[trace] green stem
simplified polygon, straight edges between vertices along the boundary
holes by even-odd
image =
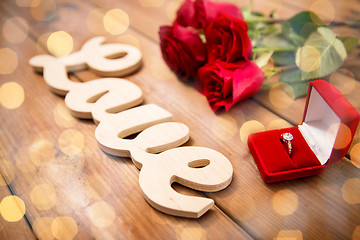
[[[273,48],[275,49],[269,48],[253,48],[252,51],[254,53],[261,53],[273,51],[276,52],[294,51],[296,49],[292,48]]]
[[[254,23],[261,22],[269,24],[280,24],[287,21],[288,20],[278,19],[271,19],[264,17],[255,17],[251,18],[245,19],[246,22]],[[360,26],[360,22],[357,18],[356,20],[352,20],[347,22],[342,22],[334,21],[329,24],[328,27],[333,27],[344,26],[352,28],[359,28]]]

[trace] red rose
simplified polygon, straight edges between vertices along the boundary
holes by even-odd
[[[234,62],[240,60],[249,60],[250,56],[252,50],[251,41],[247,33],[248,28],[246,22],[232,17],[228,15],[223,14],[219,14],[216,19],[213,20],[205,30],[206,44],[208,55],[208,61],[210,62],[218,60],[229,62]]]
[[[204,29],[208,24],[210,22],[215,19],[219,12],[224,13],[239,19],[243,19],[240,9],[236,6],[229,3],[213,2],[209,0],[196,0],[194,1],[190,0],[186,0],[180,7],[177,12],[177,16],[175,22],[183,26],[190,26],[196,29]]]
[[[217,61],[205,65],[198,70],[197,77],[196,88],[204,95],[205,95],[211,107],[214,112],[223,106],[227,112],[233,105],[234,105],[241,100],[245,99],[253,95],[260,89],[264,79],[264,73],[254,62],[248,61],[242,61],[234,63],[229,63],[221,61]]]
[[[159,36],[160,34],[160,45],[163,57],[165,61],[172,71],[183,81],[187,81],[189,77],[193,77],[196,73],[197,69],[205,63],[206,59],[206,50],[204,44],[195,30],[181,26],[175,23],[173,26],[164,26],[160,27]]]

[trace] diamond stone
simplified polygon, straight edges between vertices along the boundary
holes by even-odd
[[[293,140],[293,137],[291,133],[284,133],[283,135],[283,139],[286,140],[290,141]]]

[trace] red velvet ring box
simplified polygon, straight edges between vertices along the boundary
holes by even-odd
[[[350,146],[358,125],[360,115],[356,110],[338,90],[331,84],[323,80],[310,81],[305,108],[301,125],[294,127],[260,132],[249,135],[248,140],[248,145],[264,181],[269,183],[317,175],[322,173],[326,168],[328,164],[332,164],[341,160],[347,152]],[[280,134],[289,132],[293,135],[292,146],[292,151],[290,157],[280,138]]]

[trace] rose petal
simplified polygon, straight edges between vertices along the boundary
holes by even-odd
[[[242,68],[238,68],[234,73],[233,78],[233,102],[234,104],[253,95],[260,90],[261,87],[264,80],[265,76],[264,72],[253,62],[249,62],[246,66]],[[232,106],[228,106],[229,110]]]
[[[204,44],[197,33],[194,29],[186,28],[176,23],[172,26],[161,26],[159,32],[160,42],[160,46],[162,53],[163,58],[172,71],[183,81],[187,81],[189,78],[194,76],[198,68],[204,64],[206,60],[206,50]]]
[[[264,79],[264,74],[261,69],[259,69],[255,63],[248,61],[239,61],[235,63],[229,63],[221,61],[217,61],[215,62],[206,64],[198,70],[195,85],[196,89],[206,97],[210,106],[214,112],[223,107],[227,111],[238,102],[253,95],[260,89]]]
[[[197,0],[193,1],[189,0],[185,0],[185,1],[179,8],[177,12],[177,16],[175,22],[181,25],[186,27],[188,26],[192,27],[196,29],[203,29],[212,21],[216,18],[219,13],[223,13],[238,19],[243,19],[240,9],[236,5],[229,3],[225,3],[215,2],[208,0]]]
[[[221,13],[213,20],[205,30],[206,46],[208,54],[208,61],[210,62],[218,60],[229,62],[233,62],[241,60],[249,60],[250,55],[252,50],[251,41],[247,33],[248,28],[246,22]]]
[[[220,2],[213,2],[208,0],[204,0],[205,10],[207,18],[207,22],[209,22],[213,20],[213,19],[217,17],[218,13],[223,13],[238,19],[242,20],[243,18],[241,11],[236,5],[230,3]]]
[[[206,24],[205,21],[206,19],[205,14],[205,10],[203,2],[198,0],[196,1],[186,0],[179,8],[177,12],[177,16],[175,20],[175,23],[179,24],[186,27],[190,26],[196,29],[201,29]]]

